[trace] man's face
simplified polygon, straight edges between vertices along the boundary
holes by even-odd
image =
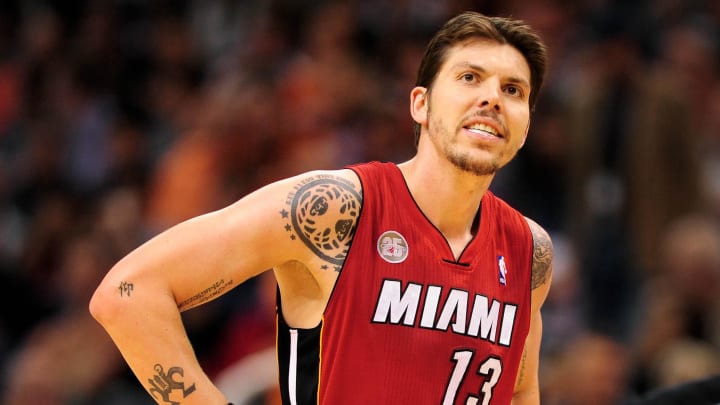
[[[530,69],[523,55],[512,46],[485,40],[471,40],[454,46],[448,50],[447,58],[437,75],[431,91],[421,88],[415,88],[412,94],[414,119],[427,128],[429,139],[438,151],[460,169],[480,175],[491,175],[511,160],[524,143],[529,124]]]

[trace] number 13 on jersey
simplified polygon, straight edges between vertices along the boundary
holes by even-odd
[[[502,372],[502,364],[499,358],[493,357],[487,357],[476,370],[477,374],[484,376],[486,380],[480,387],[479,397],[470,394],[463,405],[489,405],[492,397],[492,392],[499,379]],[[442,405],[454,405],[457,394],[462,381],[465,377],[474,355],[474,350],[455,350],[451,359],[454,363],[454,367],[452,371]]]

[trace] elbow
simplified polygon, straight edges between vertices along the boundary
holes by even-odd
[[[126,272],[113,269],[108,274],[101,282],[96,289],[90,299],[88,306],[91,316],[102,325],[107,328],[110,323],[119,321],[130,313],[138,303],[136,297],[132,294],[132,285],[118,280]]]
[[[140,274],[137,266],[129,266],[122,262],[115,265],[101,282],[93,293],[88,304],[89,314],[108,331],[126,327],[141,318],[145,318],[155,315],[159,312],[168,311],[172,308],[177,309],[177,305],[166,283],[161,279],[149,277]],[[144,285],[142,291],[134,290],[135,286],[140,284]]]
[[[138,267],[125,258],[117,263],[110,269],[94,291],[91,297],[88,305],[89,311],[92,317],[107,329],[109,323],[113,322],[117,322],[133,310],[137,300],[133,290],[133,283],[126,282],[126,280],[133,280],[138,278]]]
[[[115,317],[111,314],[118,312],[115,308],[117,304],[111,295],[111,289],[107,286],[104,280],[97,288],[93,294],[89,302],[89,311],[93,318],[101,324],[104,324]]]

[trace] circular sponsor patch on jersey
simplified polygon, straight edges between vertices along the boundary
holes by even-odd
[[[380,256],[386,261],[390,263],[401,263],[408,257],[408,244],[404,237],[399,233],[395,231],[386,231],[378,238],[377,245],[377,249]]]

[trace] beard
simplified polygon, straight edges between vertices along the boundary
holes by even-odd
[[[487,154],[483,157],[472,151],[463,150],[455,141],[459,130],[454,133],[449,133],[448,129],[439,118],[437,120],[428,110],[428,127],[429,137],[435,146],[445,157],[448,161],[460,170],[479,176],[483,176],[494,175],[504,164],[499,156],[495,156]]]
[[[478,159],[473,159],[469,153],[462,153],[445,148],[444,150],[446,158],[456,167],[466,172],[468,172],[478,176],[484,176],[493,175],[502,167],[496,160],[486,161],[482,161]]]

